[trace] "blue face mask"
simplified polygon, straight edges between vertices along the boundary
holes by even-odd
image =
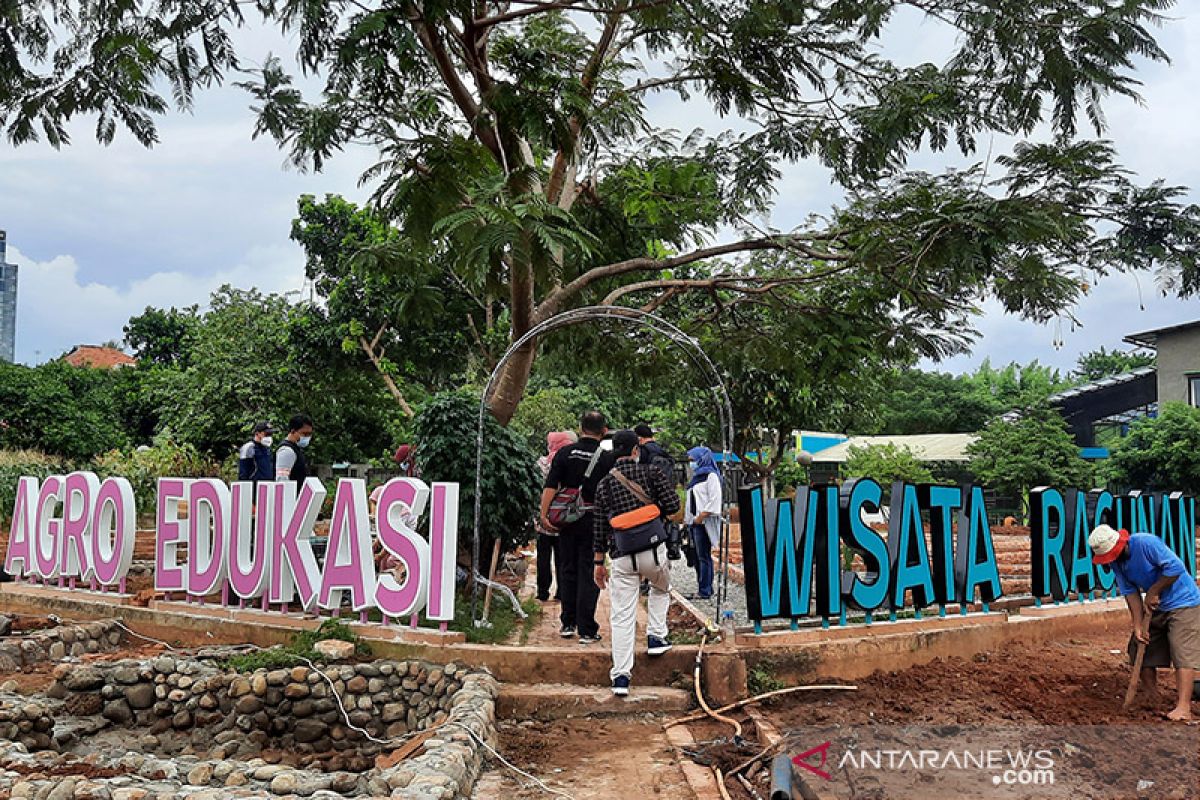
[[[312,437],[313,436],[310,435],[301,437],[297,443],[300,447],[304,448],[308,447],[311,442]]]

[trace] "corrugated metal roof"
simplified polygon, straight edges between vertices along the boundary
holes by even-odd
[[[970,460],[965,449],[978,438],[977,434],[965,433],[902,435],[896,436],[855,436],[842,443],[826,449],[814,455],[814,463],[843,463],[848,459],[850,447],[892,444],[898,447],[907,447],[920,461],[935,462],[964,462]]]

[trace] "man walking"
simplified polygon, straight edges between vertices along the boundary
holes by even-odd
[[[302,484],[309,473],[304,450],[310,444],[314,427],[313,419],[305,414],[297,414],[289,421],[288,434],[276,452],[275,467],[276,479],[280,481],[290,480]]]
[[[274,481],[275,471],[271,451],[273,429],[269,422],[259,422],[253,428],[252,439],[239,449],[238,481],[252,481],[255,487],[259,481]]]
[[[604,416],[599,411],[590,411],[581,416],[579,441],[560,447],[551,463],[545,480],[540,509],[540,521],[544,530],[559,533],[558,578],[561,597],[560,636],[568,638],[578,635],[581,645],[600,641],[599,627],[594,617],[599,589],[593,581],[592,562],[593,505],[597,483],[611,469],[612,458],[601,450],[601,443],[608,430]],[[578,500],[578,512],[569,514],[570,520],[560,526],[550,522],[551,506],[559,498],[575,494]]]
[[[1107,525],[1100,525],[1088,536],[1094,563],[1111,565],[1119,591],[1125,598],[1130,613],[1133,632],[1130,651],[1137,640],[1146,646],[1143,670],[1139,680],[1141,687],[1153,687],[1156,675],[1154,664],[1165,664],[1168,653],[1176,669],[1177,704],[1165,717],[1174,721],[1192,720],[1191,701],[1196,668],[1200,668],[1200,591],[1181,560],[1155,535],[1144,533],[1130,534],[1124,529],[1117,531]]]
[[[594,577],[596,585],[610,591],[613,668],[610,673],[613,693],[622,697],[629,693],[633,664],[640,579],[649,581],[647,640],[647,653],[653,657],[669,651],[667,620],[670,601],[670,563],[667,556],[666,531],[661,518],[676,513],[680,506],[679,498],[661,470],[650,465],[639,463],[638,436],[634,431],[623,430],[613,435],[613,453],[617,463],[597,487],[594,517]],[[611,557],[611,574],[605,566],[606,556]]]

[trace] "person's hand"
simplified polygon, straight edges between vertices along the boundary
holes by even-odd
[[[546,515],[542,515],[540,518],[540,523],[543,529],[548,532],[555,533],[559,532],[558,528],[557,528],[550,523]]]
[[[1161,602],[1161,599],[1157,593],[1149,592],[1144,596],[1144,604],[1148,613],[1154,613],[1158,608]]]
[[[607,583],[608,575],[606,566],[602,565],[596,565],[594,569],[594,574],[593,576],[595,584],[600,590],[605,590]]]
[[[694,519],[694,524],[702,525],[705,521],[709,515],[709,512],[699,512]]]
[[[1144,645],[1149,645],[1149,636],[1148,631],[1144,630],[1141,626],[1138,626],[1133,629],[1133,637],[1139,642]]]

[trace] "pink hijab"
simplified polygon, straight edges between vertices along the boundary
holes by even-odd
[[[571,444],[577,441],[577,437],[570,431],[553,431],[547,434],[547,456],[548,460],[552,461],[559,450],[566,445]]]

